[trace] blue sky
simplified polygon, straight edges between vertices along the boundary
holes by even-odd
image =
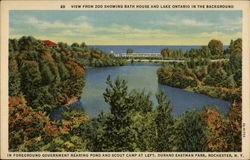
[[[212,39],[220,39],[226,46],[233,39],[241,38],[242,30],[242,11],[182,11],[171,11],[163,10],[151,11],[147,10],[141,11],[134,11],[128,10],[120,11],[99,11],[47,11],[43,10],[29,11],[28,10],[22,11],[14,10],[16,11],[10,11],[9,21],[10,27],[10,38],[18,38],[24,35],[30,35],[40,39],[48,39],[57,42],[61,41],[69,43],[78,42],[78,43],[85,42],[89,45],[205,45]]]

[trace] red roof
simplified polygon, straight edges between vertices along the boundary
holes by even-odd
[[[57,46],[57,44],[49,40],[42,40],[43,43],[48,46],[53,47]]]

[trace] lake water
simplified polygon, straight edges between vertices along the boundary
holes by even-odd
[[[81,105],[82,105],[87,113],[91,117],[97,117],[101,111],[108,112],[109,110],[108,105],[104,102],[103,94],[107,86],[105,82],[109,74],[113,80],[118,76],[123,79],[127,80],[128,84],[128,89],[130,90],[134,89],[139,90],[144,90],[151,93],[151,99],[154,103],[155,106],[157,103],[155,96],[159,89],[163,89],[166,93],[171,105],[173,108],[173,115],[179,115],[188,109],[193,108],[202,109],[202,107],[206,105],[213,106],[217,105],[220,111],[224,113],[228,113],[230,103],[226,101],[218,99],[212,98],[208,96],[192,92],[181,89],[165,86],[158,83],[156,71],[159,67],[159,64],[148,64],[137,63],[124,66],[109,67],[97,68],[92,68],[86,69],[86,85],[83,89],[83,93],[80,100]]]

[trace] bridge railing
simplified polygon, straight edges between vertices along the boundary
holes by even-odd
[[[130,54],[123,53],[119,54],[115,54],[116,57],[160,57],[163,56],[159,53],[134,53]]]

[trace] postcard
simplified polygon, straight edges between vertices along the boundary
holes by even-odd
[[[249,121],[250,123],[250,92],[249,88],[250,74],[250,35],[249,28],[250,6],[248,1],[110,1],[1,1],[1,159],[142,159],[250,159]]]

